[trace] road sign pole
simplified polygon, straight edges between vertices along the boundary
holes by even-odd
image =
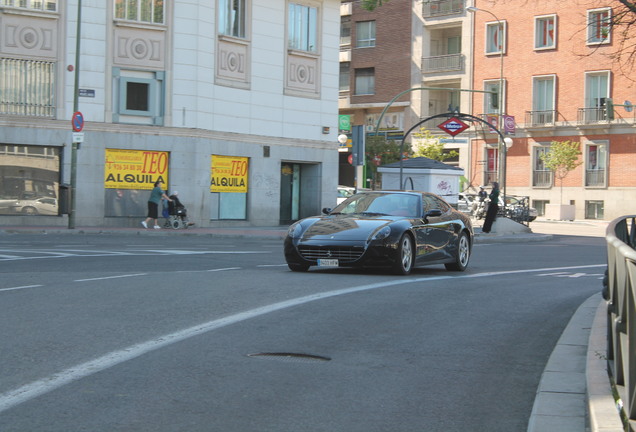
[[[68,229],[75,229],[76,198],[77,170],[77,152],[78,144],[72,140],[71,161],[71,166],[70,189],[71,197],[70,210],[68,218]],[[81,19],[82,0],[78,0],[76,40],[75,66],[74,87],[74,100],[73,113],[78,113],[80,64]],[[71,121],[75,121],[74,117]]]

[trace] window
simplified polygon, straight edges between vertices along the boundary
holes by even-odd
[[[0,58],[0,114],[34,116],[55,118],[55,91],[56,77],[55,73],[56,63],[30,60]]]
[[[318,12],[317,8],[294,3],[289,3],[289,21],[288,48],[302,51],[313,52],[317,52],[317,18]]]
[[[544,155],[550,150],[550,146],[544,145],[546,146],[537,146],[533,148],[533,187],[551,187],[553,183],[552,171],[546,167],[542,157]]]
[[[556,18],[555,14],[550,16],[540,17],[535,18],[535,49],[547,49],[556,47]]]
[[[606,187],[607,159],[607,143],[591,143],[586,145],[585,156],[586,173],[585,186],[590,187]]]
[[[365,21],[363,22],[356,22],[356,47],[360,48],[367,47],[375,47],[376,29],[376,21]]]
[[[375,93],[375,89],[374,68],[366,68],[364,69],[357,69],[355,72],[355,95],[370,95]]]
[[[115,79],[118,84],[116,97],[118,101],[114,106],[113,120],[114,122],[162,125],[164,112],[163,102],[164,84],[164,72],[158,72],[128,71],[124,70],[116,69],[113,74]]]
[[[164,24],[164,0],[115,0],[115,18],[133,21],[160,24]]]
[[[611,9],[607,8],[608,9],[597,9],[588,11],[587,36],[587,44],[596,44],[609,43],[611,40],[611,17],[610,13]]]
[[[585,78],[585,105],[586,121],[592,122],[604,120],[606,119],[605,105],[606,105],[606,98],[609,97],[609,71],[603,71],[601,72],[596,72],[586,73]]]
[[[484,114],[499,114],[504,111],[500,111],[500,80],[495,81],[489,81],[485,82],[484,91],[489,92],[484,94]]]
[[[340,80],[339,87],[340,92],[350,92],[350,64],[351,63],[347,62],[340,63],[340,67],[339,80]]]
[[[35,10],[48,11],[53,12],[57,11],[57,0],[3,0],[0,4],[0,6],[5,6],[16,7]]]
[[[340,36],[340,46],[344,45],[347,46],[351,44],[351,21],[350,17],[343,17],[341,21]]]
[[[488,23],[486,26],[486,54],[502,54],[505,50],[505,22],[495,22],[493,23]]]
[[[541,76],[533,78],[533,100],[532,123],[534,125],[550,124],[554,123],[555,101],[555,76]]]
[[[585,219],[597,219],[604,220],[604,201],[596,200],[585,200]]]
[[[218,22],[220,34],[242,38],[245,38],[246,6],[246,0],[219,0],[219,15]]]
[[[498,172],[498,162],[499,154],[497,148],[486,148],[486,170],[484,173],[484,184],[488,185],[497,180]]]

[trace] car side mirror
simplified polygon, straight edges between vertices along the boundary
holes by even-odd
[[[322,213],[326,215],[330,213],[331,213],[332,209],[330,208],[323,208],[322,211]]]
[[[424,219],[425,223],[428,223],[428,218],[431,217],[438,217],[442,215],[442,211],[439,209],[428,210],[424,215]]]

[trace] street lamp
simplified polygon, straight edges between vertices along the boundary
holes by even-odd
[[[498,107],[498,127],[501,133],[504,128],[504,121],[503,117],[504,113],[503,98],[504,77],[503,73],[504,57],[504,29],[503,22],[493,13],[487,10],[478,8],[473,6],[470,6],[465,8],[467,12],[474,13],[481,11],[490,15],[497,21],[500,32],[499,42],[500,56],[500,69]],[[506,184],[506,176],[505,169],[507,153],[507,147],[512,146],[512,141],[510,138],[510,142],[502,142],[501,136],[499,138],[498,147],[500,160],[498,177],[505,194]]]

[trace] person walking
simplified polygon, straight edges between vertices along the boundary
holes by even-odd
[[[170,202],[172,201],[164,192],[162,186],[162,182],[158,180],[154,183],[154,187],[151,192],[147,205],[148,205],[148,209],[147,218],[143,221],[141,223],[144,228],[148,228],[149,223],[154,220],[154,229],[158,229],[162,228],[158,224],[158,209],[162,199],[166,199]]]
[[[482,228],[482,232],[487,233],[491,232],[492,225],[496,218],[498,211],[498,202],[500,190],[499,189],[499,183],[494,181],[491,193],[489,195],[489,202],[484,223]]]

